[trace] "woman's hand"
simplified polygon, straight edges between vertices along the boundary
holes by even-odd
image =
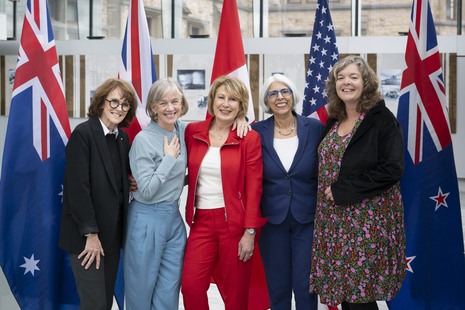
[[[331,189],[331,187],[328,187],[325,191],[326,198],[329,200],[334,201],[333,195]]]
[[[96,261],[96,269],[99,269],[100,265],[100,256],[105,256],[104,252],[97,234],[93,234],[95,235],[88,236],[86,241],[86,245],[84,251],[79,254],[78,259],[84,258],[81,264],[83,266],[85,266],[85,269],[89,269],[94,260]]]
[[[238,253],[239,259],[245,262],[251,258],[254,250],[254,239],[255,235],[249,234],[248,232],[244,231],[244,233],[239,243],[238,248]]]
[[[252,130],[251,126],[249,125],[245,119],[246,118],[242,118],[240,119],[236,119],[233,124],[232,130],[235,130],[237,126],[237,135],[241,138],[246,136],[248,132]]]
[[[137,183],[133,176],[132,175],[128,177],[128,182],[130,190],[130,191],[135,192],[137,191],[138,187],[137,188]]]
[[[168,143],[168,139],[166,135],[164,138],[164,154],[166,155],[170,155],[176,159],[180,152],[180,146],[179,139],[176,134],[172,139],[171,143]]]

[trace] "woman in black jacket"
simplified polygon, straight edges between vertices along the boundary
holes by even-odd
[[[69,254],[72,269],[75,276],[77,289],[81,304],[79,309],[108,310],[112,308],[113,295],[119,263],[123,231],[127,215],[129,198],[129,187],[128,183],[130,143],[127,134],[120,127],[128,127],[135,115],[137,104],[137,100],[132,86],[123,80],[109,79],[96,90],[88,112],[89,119],[75,128],[71,135],[66,148],[66,162],[63,192],[63,204],[59,246]]]
[[[310,281],[310,291],[319,293],[322,303],[334,306],[342,303],[342,309],[378,309],[376,300],[392,300],[397,293],[405,276],[405,236],[402,199],[399,184],[404,168],[403,140],[401,126],[394,116],[386,107],[378,88],[379,82],[375,73],[360,56],[348,56],[335,64],[326,87],[329,95],[328,113],[329,117],[321,136],[318,152],[319,158],[318,193]]]

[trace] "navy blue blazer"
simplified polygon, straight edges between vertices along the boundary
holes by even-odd
[[[278,225],[284,221],[290,208],[295,219],[302,224],[311,223],[314,219],[316,206],[317,186],[317,168],[318,161],[317,150],[319,141],[319,137],[323,128],[323,124],[318,120],[312,118],[308,118],[292,113],[297,116],[297,134],[299,141],[298,148],[291,166],[288,173],[284,168],[273,146],[274,134],[274,117],[252,124],[252,128],[259,133],[261,140],[263,164],[263,192],[261,200],[261,206],[262,216],[269,219],[267,223]]]

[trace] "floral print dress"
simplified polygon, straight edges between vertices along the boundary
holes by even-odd
[[[318,191],[312,255],[312,264],[310,278],[310,292],[319,293],[322,303],[335,306],[344,301],[351,303],[365,303],[377,300],[392,300],[400,289],[406,271],[405,246],[405,234],[403,212],[403,207],[399,183],[379,195],[355,202],[343,205],[338,205],[326,198],[325,189],[331,185],[338,178],[341,161],[348,144],[364,118],[366,114],[362,113],[351,132],[345,136],[339,136],[337,132],[339,122],[336,122],[319,146],[319,153]]]

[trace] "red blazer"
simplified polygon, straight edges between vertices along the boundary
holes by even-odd
[[[221,169],[223,193],[225,202],[225,218],[232,236],[243,233],[245,228],[253,228],[258,229],[266,223],[267,219],[262,217],[260,209],[260,202],[262,191],[263,168],[260,137],[257,132],[251,131],[242,139],[238,137],[236,131],[231,131],[220,151],[221,161]],[[185,134],[186,143],[188,154],[188,177],[189,183],[186,210],[186,221],[188,225],[192,226],[194,215],[194,207],[198,174],[201,163],[210,145],[208,131],[213,118],[209,118],[205,121],[188,124]]]

